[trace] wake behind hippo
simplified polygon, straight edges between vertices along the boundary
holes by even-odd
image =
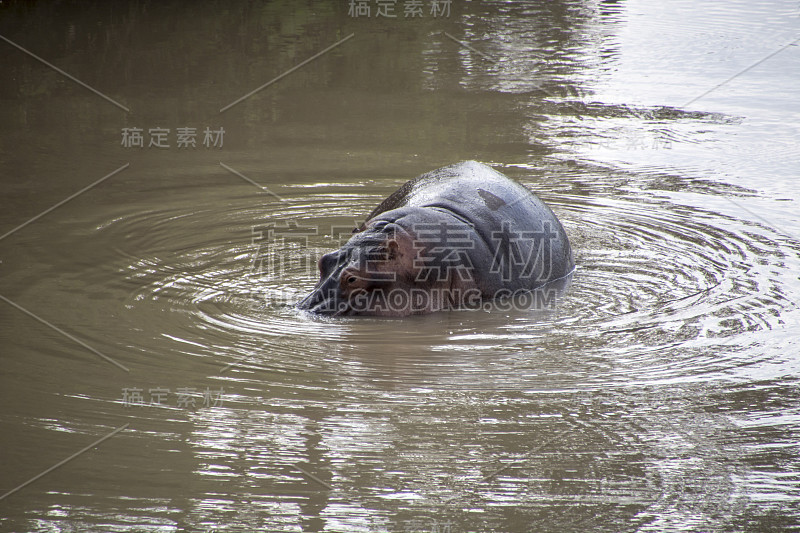
[[[324,255],[319,261],[320,279],[313,291],[298,304],[299,308],[318,314],[402,316],[452,309],[473,308],[493,299],[533,290],[570,274],[575,266],[566,232],[551,210],[531,191],[488,166],[474,161],[466,161],[428,172],[406,183],[374,209],[362,226],[341,249]]]

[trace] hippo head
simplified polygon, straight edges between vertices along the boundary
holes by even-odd
[[[319,261],[320,280],[312,292],[298,304],[299,308],[315,313],[329,315],[393,315],[402,314],[390,312],[389,306],[382,304],[390,292],[409,289],[413,284],[412,266],[414,253],[412,236],[400,226],[385,220],[369,221],[363,230],[356,234],[339,250],[323,255]]]
[[[421,213],[406,213],[404,208],[401,213],[387,212],[367,222],[362,230],[356,234],[339,250],[324,255],[319,261],[320,279],[313,291],[298,304],[298,308],[318,314],[340,316],[368,315],[375,316],[401,316],[426,313],[454,306],[452,297],[448,292],[452,285],[452,280],[431,276],[424,255],[425,246],[421,246],[410,220],[419,222]]]

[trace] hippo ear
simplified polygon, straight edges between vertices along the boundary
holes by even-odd
[[[409,272],[413,270],[413,261],[416,254],[414,246],[414,239],[411,234],[405,231],[396,231],[386,240],[385,247],[387,254],[386,256],[389,263],[398,271],[404,271]]]
[[[387,256],[387,260],[394,261],[398,258],[399,254],[400,246],[396,238],[393,237],[388,240],[386,244]]]

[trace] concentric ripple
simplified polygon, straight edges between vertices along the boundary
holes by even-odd
[[[606,176],[580,195],[564,190],[565,178],[534,180],[516,167],[503,169],[537,191],[556,211],[570,234],[578,266],[570,284],[548,312],[522,309],[450,312],[402,320],[317,318],[294,310],[293,305],[316,283],[316,258],[346,240],[353,226],[381,199],[403,182],[389,180],[380,187],[363,182],[285,187],[282,201],[241,196],[199,206],[195,200],[153,212],[135,212],[104,225],[121,258],[130,290],[126,306],[146,322],[156,321],[163,337],[178,343],[176,349],[187,357],[202,357],[232,379],[282,382],[287,374],[304,375],[304,384],[342,380],[356,387],[383,382],[402,383],[404,387],[432,386],[504,389],[589,389],[614,383],[691,382],[714,376],[735,377],[741,368],[769,363],[775,372],[782,367],[771,351],[750,349],[796,313],[795,296],[781,281],[787,271],[797,267],[796,245],[767,225],[688,204],[701,194],[723,204],[730,188],[688,183],[681,193],[644,183],[641,190],[619,188],[610,194],[620,176]],[[219,197],[223,191],[209,191],[204,197]]]

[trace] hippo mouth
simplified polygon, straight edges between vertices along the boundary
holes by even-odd
[[[332,316],[346,316],[352,313],[352,309],[337,289],[333,288],[326,291],[321,288],[317,288],[297,304],[297,308],[314,314]]]
[[[336,317],[368,315],[382,316],[402,316],[413,313],[405,300],[393,307],[387,303],[387,294],[394,294],[399,293],[401,289],[395,289],[391,291],[385,291],[380,288],[369,290],[361,290],[355,293],[345,294],[336,288],[323,289],[318,288],[297,304],[297,308],[314,314]]]

